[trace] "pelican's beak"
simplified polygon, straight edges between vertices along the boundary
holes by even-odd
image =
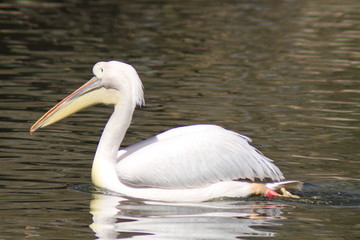
[[[45,127],[54,123],[75,113],[84,108],[100,103],[109,104],[116,104],[118,100],[117,95],[113,92],[119,92],[113,89],[108,89],[104,87],[100,78],[94,77],[71,94],[65,98],[46,113],[30,128],[30,135],[38,129]],[[111,94],[108,93],[110,90]]]

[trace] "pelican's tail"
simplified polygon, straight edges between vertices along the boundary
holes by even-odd
[[[266,184],[266,187],[272,190],[276,191],[281,189],[282,188],[290,189],[301,190],[303,186],[303,183],[299,181],[293,180],[291,181],[284,181],[269,183]]]

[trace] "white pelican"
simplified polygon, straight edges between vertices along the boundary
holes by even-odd
[[[175,128],[123,149],[119,150],[120,145],[131,122],[136,105],[144,105],[143,85],[135,69],[130,65],[117,61],[97,62],[93,68],[94,77],[56,105],[40,118],[30,129],[31,134],[38,129],[54,123],[86,107],[100,103],[114,105],[114,111],[107,123],[100,139],[94,159],[92,169],[92,180],[94,185],[116,192],[131,198],[135,198],[159,201],[198,202],[223,197],[246,197],[252,195],[260,195],[271,197],[280,195],[276,190],[281,189],[284,196],[294,197],[283,187],[294,188],[301,188],[301,181],[279,181],[284,179],[282,172],[270,160],[249,144],[250,138],[214,125],[193,125]],[[258,183],[255,179],[262,180],[266,179],[276,181],[275,183]]]

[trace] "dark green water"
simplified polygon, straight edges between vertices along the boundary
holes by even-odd
[[[357,0],[339,1],[308,1],[304,0],[274,1],[120,1],[110,0],[88,1],[9,1],[0,2],[0,214],[0,239],[108,239],[125,238],[148,239],[327,239],[357,239],[360,235],[360,170],[359,166],[360,150],[360,4]],[[129,145],[172,127],[197,123],[214,123],[252,137],[254,145],[266,155],[274,159],[288,179],[298,179],[306,183],[299,201],[252,199],[235,199],[195,204],[171,204],[145,203],[102,194],[93,193],[89,190],[91,163],[102,129],[112,109],[98,105],[30,136],[27,130],[41,115],[61,99],[92,77],[91,68],[96,61],[112,59],[125,61],[136,67],[145,86],[146,107],[137,110],[124,144]]]

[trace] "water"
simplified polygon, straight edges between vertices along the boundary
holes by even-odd
[[[359,200],[359,125],[360,7],[358,1],[221,1],[139,1],[123,2],[107,0],[97,1],[19,1],[0,2],[0,110],[0,156],[1,160],[0,181],[0,239],[114,239],[118,238],[167,239],[354,239],[360,237]],[[40,116],[57,102],[92,77],[91,68],[96,61],[116,59],[128,62],[136,67],[144,83],[147,106],[136,111],[124,144],[129,145],[172,127],[196,123],[215,123],[251,137],[255,146],[275,161],[288,179],[298,179],[306,182],[301,200],[230,199],[196,204],[163,204],[130,200],[90,190],[91,161],[102,129],[111,111],[109,107],[95,106],[30,136],[28,129]]]

